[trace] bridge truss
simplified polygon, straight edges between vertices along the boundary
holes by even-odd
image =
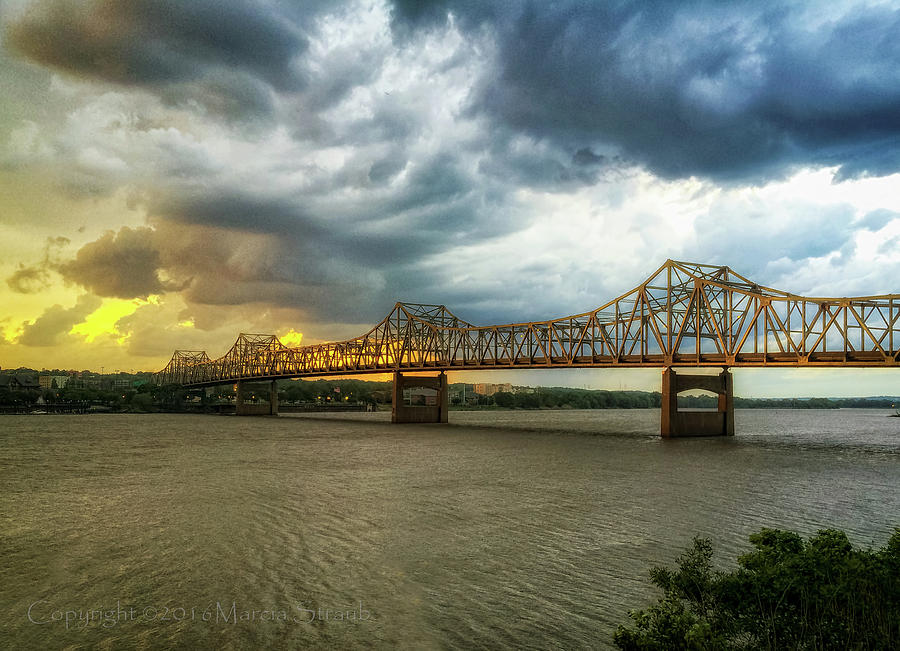
[[[592,311],[546,321],[476,327],[458,318],[443,306],[397,303],[391,313],[364,335],[350,340],[287,348],[273,335],[242,334],[225,356],[211,360],[204,351],[176,351],[168,365],[153,377],[158,384],[211,385],[243,380],[404,371],[582,367],[605,368],[638,367],[766,367],[894,367],[900,365],[900,294],[844,298],[810,298],[759,285],[726,267],[669,260],[639,286]]]

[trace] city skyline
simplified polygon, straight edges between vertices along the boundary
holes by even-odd
[[[478,325],[547,319],[590,310],[634,286],[668,258],[729,266],[759,283],[805,295],[850,296],[900,292],[900,12],[887,3],[685,4],[626,3],[613,8],[592,4],[341,2],[298,7],[264,2],[128,3],[14,0],[0,8],[0,189],[0,303],[0,366],[159,370],[176,349],[205,349],[213,358],[225,353],[240,331],[274,333],[291,345],[349,338],[364,333],[399,300],[442,304]],[[748,397],[898,395],[900,378],[891,370],[735,370],[735,392]],[[450,381],[581,386],[658,390],[659,369],[454,373]]]

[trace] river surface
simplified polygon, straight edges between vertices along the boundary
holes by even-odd
[[[609,648],[615,625],[626,622],[628,609],[647,606],[656,594],[646,574],[652,565],[671,564],[696,534],[713,538],[719,565],[732,568],[735,555],[750,548],[746,537],[763,526],[789,528],[808,536],[824,526],[845,529],[855,544],[882,546],[900,521],[900,420],[881,410],[777,411],[737,410],[735,438],[659,440],[657,410],[568,411],[450,412],[451,425],[390,425],[387,413],[296,415],[273,418],[174,415],[4,416],[0,427],[0,648],[32,649],[477,648]]]

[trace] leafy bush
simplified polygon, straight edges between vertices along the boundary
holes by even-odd
[[[631,611],[632,627],[620,626],[613,637],[616,645],[623,650],[726,649],[900,649],[900,527],[884,548],[874,550],[853,548],[844,532],[837,530],[821,530],[806,542],[795,532],[765,529],[749,537],[755,550],[738,558],[738,570],[720,573],[712,569],[712,543],[707,539],[695,538],[691,547],[679,557],[676,569],[654,567],[649,574],[653,583],[663,590],[663,596],[646,610]]]

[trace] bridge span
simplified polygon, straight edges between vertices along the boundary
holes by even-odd
[[[733,419],[731,367],[900,367],[900,294],[847,297],[806,297],[762,286],[726,267],[668,260],[639,286],[591,311],[545,321],[476,326],[457,317],[442,305],[397,303],[391,312],[368,332],[354,339],[295,347],[284,346],[275,335],[241,334],[226,355],[212,360],[205,351],[177,350],[166,367],[153,376],[153,382],[197,387],[276,379],[392,372],[394,376],[394,422],[447,421],[446,372],[454,370],[659,367],[663,369],[662,436],[733,433]],[[695,387],[720,394],[718,415],[702,416],[676,410],[676,393]],[[438,392],[438,407],[432,410],[403,404],[403,386],[422,386],[426,378],[404,378],[404,372],[438,372],[439,376],[424,383]],[[674,371],[679,367],[722,367],[719,376],[688,375]]]

